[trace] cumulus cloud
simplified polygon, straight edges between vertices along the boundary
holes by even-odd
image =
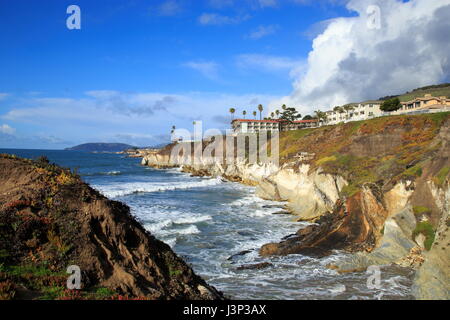
[[[177,97],[170,95],[149,94],[141,93],[124,93],[116,91],[103,90],[101,91],[90,91],[86,92],[86,95],[95,98],[95,104],[101,108],[106,108],[114,112],[125,115],[132,116],[136,115],[139,116],[151,116],[160,111],[166,111],[177,102]]]
[[[275,34],[279,27],[278,25],[271,25],[265,26],[261,25],[255,30],[251,32],[248,36],[248,38],[256,40],[270,35]]]
[[[309,54],[305,72],[301,73],[293,84],[294,90],[290,96],[273,103],[277,105],[284,103],[299,107],[301,112],[309,112],[318,108],[328,108],[346,103],[378,98],[382,96],[400,93],[421,86],[439,83],[450,75],[450,40],[449,36],[450,24],[450,0],[413,0],[406,2],[395,0],[350,0],[347,5],[348,9],[357,13],[356,17],[341,18],[335,19],[329,23],[324,32],[317,36],[313,41],[312,50]],[[372,5],[377,5],[380,9],[380,28],[373,28],[373,17],[367,9]]]
[[[0,133],[11,135],[14,135],[16,131],[15,129],[6,124],[2,124],[4,125],[0,125]]]
[[[0,145],[15,147],[34,147],[41,146],[47,148],[52,145],[56,148],[92,141],[121,142],[128,142],[135,145],[149,145],[171,141],[168,138],[172,125],[182,128],[191,129],[193,120],[204,120],[204,129],[213,128],[224,129],[229,128],[229,122],[223,120],[230,115],[228,111],[230,107],[250,106],[245,110],[256,107],[259,102],[266,106],[270,101],[280,98],[272,95],[250,94],[232,94],[200,92],[192,92],[172,94],[153,92],[125,92],[104,90],[102,91],[89,91],[79,98],[61,98],[57,97],[35,98],[21,98],[17,101],[17,106],[0,115],[0,119],[7,121],[12,121],[30,128],[35,132],[34,137],[29,136],[20,138],[0,132]],[[46,132],[37,141],[35,136],[38,132]],[[53,142],[48,137],[58,137],[62,140]],[[2,129],[8,130],[7,126],[1,126]],[[69,145],[63,141],[72,141]]]

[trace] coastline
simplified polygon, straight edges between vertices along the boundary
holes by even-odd
[[[363,183],[359,190],[350,195],[346,192],[350,183],[342,170],[339,174],[328,172],[326,166],[317,166],[317,158],[307,163],[290,159],[277,167],[266,165],[249,165],[244,162],[226,166],[217,163],[192,166],[187,158],[182,162],[172,163],[170,157],[170,147],[143,157],[142,164],[160,169],[178,167],[194,176],[220,177],[229,181],[256,186],[258,196],[264,199],[289,202],[289,209],[298,221],[313,221],[320,226],[298,230],[296,237],[277,243],[270,243],[260,249],[260,255],[284,255],[294,253],[318,255],[326,255],[332,250],[338,249],[353,253],[348,260],[328,266],[341,273],[363,270],[372,265],[384,265],[393,263],[402,266],[407,266],[417,270],[413,290],[417,299],[448,299],[448,261],[442,260],[442,255],[447,249],[445,243],[448,243],[448,229],[447,225],[450,189],[448,184],[437,185],[434,177],[448,161],[448,138],[450,121],[447,115],[437,129],[429,139],[429,146],[440,145],[427,154],[425,145],[418,161],[425,164],[420,169],[426,173],[419,176],[404,176],[400,179],[388,179],[381,185],[371,182]],[[358,146],[358,140],[370,145],[370,139],[380,143],[379,135],[374,136],[374,132],[366,129],[367,132],[356,132],[357,139],[352,135],[346,150],[356,149],[363,152],[373,152],[368,145]],[[431,243],[422,233],[416,233],[419,227],[427,223],[436,223],[436,233]],[[391,141],[388,133],[384,132],[387,151],[403,145],[403,140]],[[415,129],[404,125],[404,117],[397,117],[398,125],[390,130],[403,131],[408,134]],[[428,121],[429,117],[415,117],[411,121]],[[417,212],[420,207],[430,209],[425,212]],[[379,146],[373,145],[373,149],[379,150]],[[379,124],[381,120],[376,120],[373,124]],[[343,130],[338,127],[329,130]],[[384,120],[391,123],[396,121]]]

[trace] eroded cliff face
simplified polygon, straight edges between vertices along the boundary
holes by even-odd
[[[192,269],[165,244],[152,236],[131,216],[129,208],[122,203],[109,200],[81,181],[77,175],[42,160],[37,162],[5,155],[0,155],[0,253],[0,298],[5,299],[31,299],[38,298],[63,299],[221,299],[222,295],[194,273]],[[71,265],[77,265],[82,272],[81,283],[82,291],[66,291],[67,267]]]
[[[280,140],[280,150],[281,162],[279,167],[264,165],[249,165],[243,162],[227,166],[219,163],[205,163],[193,165],[186,159],[180,164],[172,163],[167,152],[164,157],[150,156],[143,159],[143,164],[156,167],[181,166],[185,172],[203,176],[220,176],[226,179],[256,186],[258,196],[265,199],[288,202],[288,207],[296,219],[315,222],[315,224],[300,230],[280,243],[273,243],[263,246],[259,252],[263,255],[282,255],[296,253],[318,255],[325,255],[336,249],[340,249],[355,253],[349,259],[331,267],[341,272],[363,270],[371,265],[395,263],[417,269],[415,293],[418,298],[448,299],[448,215],[448,196],[450,165],[450,113],[433,115],[379,118],[369,121],[283,133]],[[311,155],[309,160],[302,159],[299,154]]]

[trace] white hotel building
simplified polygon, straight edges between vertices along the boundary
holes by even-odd
[[[332,110],[326,112],[327,118],[326,125],[331,125],[353,121],[365,120],[377,117],[384,115],[384,112],[380,109],[382,102],[377,100],[375,101],[365,101],[365,102],[349,104],[354,109],[346,111],[344,110],[340,111],[336,111]]]
[[[327,118],[325,122],[320,122],[317,120],[302,120],[290,122],[281,119],[265,120],[237,119],[232,121],[232,128],[235,133],[256,133],[262,131],[280,131],[297,130],[307,128],[312,128],[324,125],[332,125],[354,121],[361,121],[383,116],[407,114],[433,113],[440,112],[446,112],[450,111],[450,99],[444,96],[436,97],[426,93],[423,97],[416,98],[410,101],[402,102],[402,106],[399,110],[391,112],[385,112],[380,109],[383,101],[379,100],[371,100],[359,103],[355,103],[349,104],[352,108],[347,111],[341,107],[340,110],[332,110],[325,112]]]
[[[297,130],[307,128],[313,128],[318,126],[318,120],[301,120],[290,122],[281,119],[269,120],[263,120],[241,119],[236,119],[232,121],[232,128],[235,133],[255,133],[263,131],[284,131]]]

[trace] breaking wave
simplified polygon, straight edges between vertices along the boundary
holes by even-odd
[[[170,191],[177,190],[206,187],[210,186],[214,186],[222,183],[221,179],[203,179],[205,180],[189,182],[169,183],[126,183],[118,185],[113,185],[106,187],[102,187],[101,190],[104,195],[110,198],[115,198],[138,193],[149,193]]]

